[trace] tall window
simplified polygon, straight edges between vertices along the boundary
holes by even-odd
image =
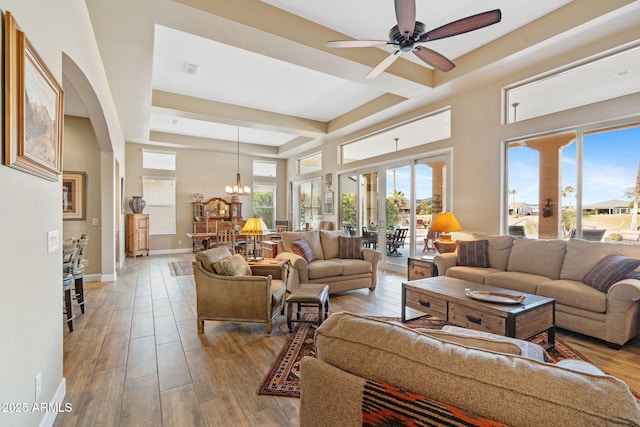
[[[308,222],[310,228],[317,229],[319,225],[321,218],[322,192],[321,179],[314,179],[314,180],[303,182],[300,185],[299,197],[300,215],[300,227],[303,229]]]
[[[275,202],[276,198],[276,184],[261,184],[253,183],[253,191],[252,196],[253,212],[253,216],[262,218],[267,226],[271,229],[275,229],[275,216],[276,206]]]
[[[592,129],[579,129],[570,132],[508,143],[508,180],[507,189],[508,209],[506,213],[508,225],[522,227],[527,237],[538,238],[581,238],[589,240],[620,242],[627,244],[638,244],[638,206],[640,195],[640,123],[608,128]]]
[[[268,177],[277,177],[277,162],[273,161],[253,160],[253,176]]]
[[[175,234],[176,230],[176,179],[172,177],[168,178],[162,177],[143,177],[143,196],[146,202],[145,212],[149,214],[149,231],[151,235],[168,234]]]

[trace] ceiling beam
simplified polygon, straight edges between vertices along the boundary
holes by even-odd
[[[162,91],[154,90],[152,96],[152,106],[163,109],[171,114],[176,114],[182,117],[219,123],[238,125],[253,128],[286,133],[315,138],[325,135],[327,131],[327,124],[323,122],[282,114],[246,107]],[[182,112],[192,113],[186,115]]]

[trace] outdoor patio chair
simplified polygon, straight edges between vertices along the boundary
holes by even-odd
[[[525,233],[525,229],[524,226],[518,225],[512,225],[508,227],[508,235],[515,236],[519,236],[526,237]]]
[[[434,242],[438,239],[439,235],[439,232],[433,231],[429,229],[425,238],[424,239],[424,243],[423,252],[431,251],[436,252],[437,252],[437,248],[435,247]]]
[[[404,243],[408,232],[408,228],[396,228],[392,235],[387,238],[387,255],[394,256],[403,256],[398,250],[399,248],[404,247]]]

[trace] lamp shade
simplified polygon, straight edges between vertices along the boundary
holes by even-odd
[[[449,212],[443,212],[437,214],[435,218],[430,227],[431,232],[432,231],[448,233],[456,231],[461,231],[462,227],[453,213]]]
[[[252,217],[247,220],[240,233],[241,235],[256,236],[261,236],[269,233],[269,230],[262,218],[256,217]]]

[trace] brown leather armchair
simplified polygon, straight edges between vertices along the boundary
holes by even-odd
[[[284,308],[286,296],[286,270],[281,265],[250,265],[252,275],[221,275],[216,272],[215,264],[224,259],[231,257],[231,252],[226,248],[222,247],[202,251],[196,254],[196,259],[193,263],[193,268],[196,286],[198,333],[204,333],[204,320],[235,322],[245,322],[266,323],[266,334],[271,335],[272,321],[278,314],[284,314]]]

